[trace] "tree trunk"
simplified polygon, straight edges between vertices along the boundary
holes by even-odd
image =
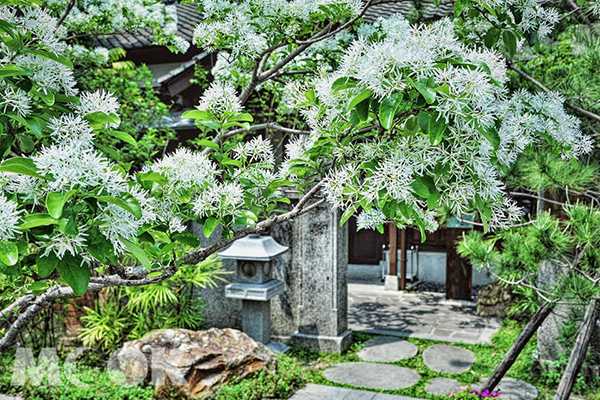
[[[506,354],[502,361],[497,367],[485,384],[484,387],[492,391],[508,371],[531,338],[535,333],[543,322],[550,314],[554,308],[554,304],[546,303],[537,311],[522,331],[515,342]]]
[[[568,400],[572,391],[574,385],[579,371],[584,361],[587,349],[591,340],[595,327],[598,316],[597,308],[600,304],[600,299],[595,299],[587,307],[583,322],[582,324],[569,360],[556,392],[552,400]]]

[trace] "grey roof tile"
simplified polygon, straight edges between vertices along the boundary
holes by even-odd
[[[134,32],[126,32],[99,37],[96,42],[96,45],[108,48],[112,48],[121,47],[127,50],[134,49],[138,49],[152,47],[153,38],[151,30],[142,30]],[[196,24],[202,20],[202,15],[196,11],[197,4],[177,4],[178,28],[177,34],[189,41],[191,41]]]

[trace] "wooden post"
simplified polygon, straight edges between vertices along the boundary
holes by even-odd
[[[391,223],[389,227],[389,275],[397,276],[397,227],[395,223]]]
[[[446,299],[451,300],[461,300],[472,301],[472,265],[467,261],[459,256],[456,249],[458,243],[463,233],[468,229],[452,228],[447,229],[446,244]]]
[[[400,240],[401,244],[400,247],[401,247],[400,251],[401,255],[400,262],[400,290],[406,290],[407,261],[407,246],[406,229],[401,229],[401,236]]]
[[[550,315],[554,307],[554,304],[546,303],[536,311],[536,312],[519,335],[517,339],[506,354],[501,362],[496,368],[483,386],[491,391],[499,384],[499,383],[506,373],[515,362],[519,355],[546,318]]]
[[[594,299],[587,307],[585,315],[573,349],[557,390],[552,400],[568,400],[571,393],[580,369],[584,361],[587,349],[591,340],[595,327],[598,316],[597,308],[600,306],[600,299]]]

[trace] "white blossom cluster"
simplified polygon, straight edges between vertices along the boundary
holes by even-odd
[[[563,100],[555,94],[531,94],[521,91],[509,99],[504,84],[507,80],[505,66],[500,55],[492,51],[470,48],[458,42],[450,20],[441,20],[429,26],[412,27],[399,15],[387,21],[382,21],[372,29],[358,33],[362,36],[347,51],[338,70],[307,84],[294,83],[288,87],[289,105],[299,107],[316,136],[338,138],[341,126],[347,126],[347,103],[364,89],[371,89],[374,97],[381,100],[394,96],[403,96],[407,91],[414,90],[414,82],[432,81],[437,88],[435,101],[425,109],[436,119],[446,124],[443,141],[435,146],[427,135],[406,136],[401,134],[404,128],[401,121],[392,140],[353,143],[340,146],[333,151],[333,167],[327,178],[328,199],[333,205],[345,209],[364,201],[375,206],[361,217],[362,227],[372,227],[381,214],[376,210],[390,199],[406,205],[418,213],[410,218],[399,219],[398,223],[414,224],[420,218],[430,230],[437,227],[432,208],[444,205],[458,215],[473,209],[477,196],[493,210],[489,223],[499,226],[519,218],[520,213],[513,203],[505,199],[501,168],[495,165],[496,160],[508,167],[525,147],[542,136],[551,137],[565,149],[565,155],[577,156],[590,151],[592,141],[581,133],[578,120],[564,111]],[[414,184],[421,177],[431,178],[440,197],[433,206],[415,193]],[[356,88],[333,91],[332,84],[341,76],[358,81]],[[495,152],[487,131],[497,127],[501,145]],[[313,87],[318,101],[316,105],[307,105],[305,94],[308,87]],[[375,163],[366,172],[362,163]],[[298,153],[298,142],[290,150]]]
[[[43,8],[19,8],[11,6],[0,6],[0,19],[12,24],[23,34],[31,35],[32,46],[37,50],[47,51],[61,57],[67,49],[66,44],[62,41],[66,34],[64,27],[57,27],[57,19],[51,16]],[[60,92],[70,95],[77,95],[76,83],[71,69],[65,65],[52,59],[33,54],[17,54],[3,43],[0,47],[0,67],[10,63],[33,72],[32,79],[43,93]],[[20,89],[12,88],[3,85],[2,102],[5,111],[14,112],[23,117],[29,113],[31,101],[30,95]]]
[[[88,0],[81,2],[77,2],[68,15],[64,25],[74,32],[84,32],[91,31],[108,34],[116,32],[135,31],[148,28],[152,29],[158,43],[172,45],[176,51],[185,53],[190,45],[185,39],[175,34],[177,30],[177,14],[175,5],[166,5],[158,0],[146,0],[142,1],[132,0]],[[63,13],[68,4],[68,0],[48,0],[46,5],[59,13]]]
[[[304,26],[314,18],[318,18],[325,12],[319,7],[336,6],[347,10],[350,17],[359,14],[363,6],[362,1],[358,0],[290,0],[258,0],[248,1],[214,0],[201,0],[207,22],[203,22],[198,25],[194,33],[194,43],[210,51],[228,49],[233,57],[245,56],[253,58],[282,38],[296,35]]]
[[[155,207],[162,220],[166,221],[178,231],[182,225],[182,216],[186,215],[185,211],[180,211],[177,206],[182,203],[182,196],[189,198],[189,203],[193,205],[193,214],[199,218],[213,216],[222,218],[227,215],[234,215],[243,203],[243,190],[237,182],[219,182],[220,173],[216,170],[216,165],[200,152],[194,152],[187,149],[181,148],[157,161],[144,169],[144,172],[156,172],[167,178],[167,182],[162,189],[161,196],[156,196],[154,201]]]
[[[578,118],[565,112],[564,105],[564,99],[557,92],[533,94],[523,90],[515,93],[509,100],[500,103],[502,123],[499,133],[501,140],[500,147],[496,154],[499,161],[508,166],[513,163],[518,155],[531,143],[538,139],[536,134],[543,133],[552,138],[558,143],[566,147],[566,151],[562,155],[577,157],[590,152],[593,148],[593,142],[592,138],[583,134],[580,129],[580,122]]]
[[[41,8],[20,7],[10,6],[0,6],[0,19],[15,24],[23,34],[28,33],[32,34],[32,41],[38,46],[40,46],[46,50],[58,55],[64,53],[67,46],[62,40],[65,36],[67,32],[65,28],[58,26],[58,20],[50,15],[45,9]]]
[[[109,50],[103,47],[97,47],[92,49],[79,45],[74,45],[69,48],[70,57],[73,61],[79,65],[84,65],[103,66],[107,64],[109,60]]]
[[[542,2],[535,0],[477,0],[480,6],[488,5],[487,6],[504,11],[521,32],[526,32],[533,31],[537,32],[539,38],[543,40],[552,32],[554,26],[559,22],[560,18],[558,10],[551,7],[544,7]],[[519,19],[513,14],[513,9],[520,13]]]
[[[20,217],[21,212],[18,208],[18,204],[15,202],[7,199],[4,195],[0,194],[0,241],[7,240],[14,238],[17,232],[17,228]]]
[[[242,111],[242,106],[234,88],[230,83],[224,82],[218,82],[214,81],[204,93],[198,106],[198,109],[209,112],[219,118],[223,117],[227,113],[236,113]]]

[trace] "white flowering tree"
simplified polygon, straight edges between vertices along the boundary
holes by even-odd
[[[548,34],[560,14],[533,1],[457,1],[454,18],[445,18],[428,25],[412,25],[399,15],[367,25],[361,18],[369,7],[385,1],[319,0],[202,1],[199,10],[207,19],[195,30],[195,43],[208,50],[220,52],[220,80],[210,85],[197,108],[183,116],[194,119],[202,132],[200,152],[183,148],[136,171],[125,171],[95,146],[95,138],[110,134],[133,146],[136,142],[119,130],[118,104],[108,92],[79,93],[74,77],[67,32],[94,34],[146,26],[157,28],[158,40],[184,52],[187,45],[174,35],[170,10],[155,1],[50,1],[43,7],[38,0],[0,0],[0,189],[0,276],[14,276],[13,303],[0,312],[1,319],[9,322],[0,341],[0,350],[13,345],[20,330],[43,308],[57,300],[113,286],[141,286],[169,279],[181,265],[198,263],[236,239],[307,212],[326,201],[343,210],[342,223],[357,213],[360,227],[382,229],[386,222],[419,227],[423,232],[437,229],[435,210],[444,207],[457,214],[478,211],[485,226],[502,227],[519,219],[520,211],[504,191],[503,175],[522,151],[545,141],[568,159],[589,152],[592,142],[580,132],[578,119],[566,113],[559,94],[509,93],[504,55],[512,55],[528,40],[532,43]],[[307,129],[299,130],[268,123],[256,125],[244,106],[253,93],[269,85],[283,94],[282,114],[296,112],[304,118]],[[259,135],[239,142],[238,134],[273,127],[291,135],[282,162],[277,162],[272,144]],[[184,228],[187,221],[200,222],[207,237],[220,225],[224,236],[209,247],[199,248],[199,240]],[[289,191],[300,193],[300,200],[281,212]]]

